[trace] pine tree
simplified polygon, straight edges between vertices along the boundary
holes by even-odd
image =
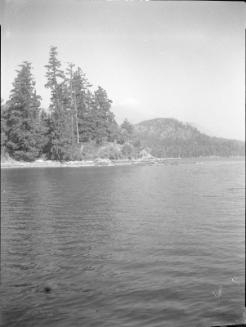
[[[9,154],[15,159],[20,160],[32,161],[39,157],[42,151],[41,132],[39,121],[40,107],[40,103],[41,97],[36,94],[35,86],[35,82],[31,72],[32,67],[30,62],[25,61],[20,66],[20,70],[17,70],[17,76],[13,84],[13,88],[11,92],[9,101],[7,102],[6,119],[6,131],[7,137],[6,144],[6,148]]]
[[[95,122],[96,123],[95,134],[95,139],[98,144],[100,144],[104,141],[108,141],[111,140],[112,142],[112,137],[114,129],[116,125],[115,118],[114,120],[114,115],[111,111],[111,105],[112,101],[108,98],[107,93],[103,88],[99,86],[97,90],[95,91],[94,96],[93,110]]]
[[[47,82],[45,85],[46,88],[50,88],[51,90],[51,101],[50,108],[52,112],[58,115],[61,110],[63,109],[62,102],[61,89],[61,85],[64,80],[64,72],[60,69],[61,65],[61,63],[57,58],[58,53],[57,51],[57,47],[53,46],[50,49],[50,54],[49,61],[48,65],[45,65],[47,72],[46,71]],[[60,84],[59,82],[60,79]]]
[[[66,83],[65,73],[60,69],[61,63],[57,57],[58,53],[57,51],[57,47],[51,46],[50,52],[49,63],[45,66],[47,70],[46,76],[47,78],[47,82],[45,86],[51,90],[51,98],[50,111],[51,115],[49,124],[50,134],[49,146],[47,147],[50,151],[48,155],[49,158],[55,160],[70,160],[70,155],[71,149],[73,142],[73,115],[70,109],[69,89]]]
[[[96,131],[96,118],[95,120],[96,115],[95,112],[94,107],[95,100],[93,92],[90,91],[92,90],[87,89],[84,95],[84,99],[80,106],[77,108],[79,108],[78,112],[79,120],[79,131],[82,142],[89,142],[95,139]]]
[[[91,129],[93,123],[91,120],[91,108],[92,98],[91,93],[89,89],[92,85],[88,81],[87,77],[79,66],[74,72],[74,64],[70,63],[68,69],[67,68],[68,81],[70,92],[71,102],[71,106],[74,118],[74,122],[76,138],[77,145],[81,140],[82,142],[92,140]]]
[[[120,143],[122,143],[129,142],[133,134],[134,130],[134,127],[126,118],[120,126]]]
[[[68,75],[67,81],[70,94],[70,103],[73,120],[73,131],[76,135],[76,143],[78,144],[80,143],[79,126],[86,110],[86,90],[90,86],[86,77],[81,68],[79,67],[74,71],[75,64],[69,63],[67,70],[67,77]]]

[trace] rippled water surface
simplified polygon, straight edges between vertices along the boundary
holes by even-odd
[[[182,161],[177,165],[110,167],[11,169],[2,171],[2,244],[1,299],[2,311],[1,320],[2,326],[46,326],[101,326],[132,326],[209,326],[215,324],[229,324],[242,322],[244,299],[244,161],[220,161],[196,162]]]

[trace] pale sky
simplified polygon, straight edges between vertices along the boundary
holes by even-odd
[[[0,20],[2,27],[2,99],[7,100],[19,64],[25,60],[32,61],[37,91],[43,97],[42,106],[47,109],[49,102],[49,91],[43,87],[46,82],[44,65],[48,62],[50,45],[58,46],[59,58],[65,66],[67,62],[72,62],[81,67],[94,87],[101,84],[113,101],[112,110],[120,124],[125,117],[134,123],[147,119],[163,117],[170,117],[194,124],[204,132],[217,136],[245,140],[245,43],[246,11],[244,2],[166,1],[104,1],[54,0],[0,0]]]

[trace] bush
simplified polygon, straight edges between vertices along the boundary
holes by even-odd
[[[125,143],[122,147],[121,152],[123,156],[129,159],[135,158],[136,156],[136,150],[133,145],[129,143]]]
[[[80,151],[82,159],[83,160],[92,160],[96,158],[97,156],[98,148],[100,147],[95,143],[97,142],[92,141],[91,142],[85,143],[80,144]]]
[[[103,147],[99,149],[98,153],[98,157],[102,158],[103,159],[107,159],[114,160],[121,159],[122,157],[121,150],[120,152],[119,146],[118,146],[115,144],[108,144],[110,145],[103,146]]]

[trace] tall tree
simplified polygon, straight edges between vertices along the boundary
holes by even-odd
[[[61,112],[63,108],[62,103],[61,85],[64,80],[65,76],[63,71],[60,68],[62,63],[58,60],[57,56],[58,54],[57,47],[53,46],[51,46],[49,55],[49,60],[48,65],[45,65],[47,72],[46,71],[47,82],[44,87],[51,89],[51,102],[50,107],[51,111],[57,115]]]
[[[94,94],[91,90],[87,89],[84,94],[83,97],[83,101],[81,101],[79,106],[78,107],[79,129],[80,137],[83,143],[84,142],[90,142],[90,141],[95,139],[96,127],[96,123],[94,106],[95,100]]]
[[[86,110],[86,91],[89,86],[90,88],[90,84],[89,84],[85,74],[83,72],[81,68],[79,66],[74,72],[74,68],[75,64],[69,63],[67,70],[67,74],[68,78],[67,77],[69,92],[70,90],[70,101],[73,120],[74,122],[76,138],[76,143],[80,143],[79,126]]]
[[[107,92],[101,87],[99,86],[97,90],[95,91],[94,96],[93,110],[95,122],[96,124],[95,135],[95,139],[98,144],[101,144],[103,141],[108,140],[112,140],[113,131],[116,124],[114,117],[114,115],[111,111],[111,105],[112,101],[108,98]]]
[[[47,70],[46,74],[47,80],[45,86],[51,90],[51,96],[50,113],[51,113],[49,126],[50,130],[50,137],[48,149],[50,150],[49,157],[50,159],[59,160],[61,161],[71,159],[69,154],[73,141],[72,125],[73,127],[72,114],[70,107],[69,90],[66,84],[65,74],[61,69],[61,63],[57,57],[58,53],[57,51],[57,47],[52,46],[50,49],[50,55],[48,65],[45,66]]]
[[[78,144],[80,141],[87,141],[92,139],[91,135],[91,128],[94,123],[92,122],[91,117],[91,111],[92,95],[89,89],[92,85],[89,83],[85,73],[84,73],[80,67],[73,71],[74,65],[70,63],[68,68],[67,73],[69,77],[69,84],[71,100],[71,105],[74,117],[76,136],[76,140]]]
[[[20,70],[17,70],[17,76],[13,84],[13,88],[11,92],[9,101],[7,102],[6,117],[6,132],[7,136],[6,145],[7,150],[12,157],[18,160],[22,159],[24,160],[31,161],[39,157],[42,149],[41,132],[39,121],[40,107],[40,103],[41,97],[36,94],[35,86],[35,82],[31,72],[32,67],[30,62],[25,61],[20,66]]]

